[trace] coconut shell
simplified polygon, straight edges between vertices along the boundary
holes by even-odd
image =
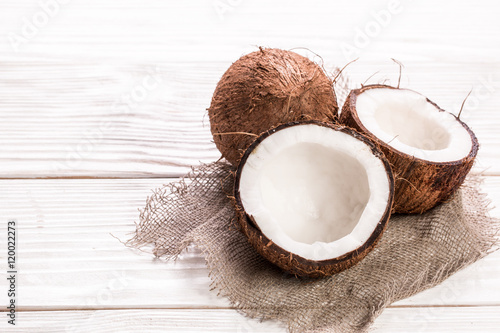
[[[302,277],[319,278],[333,275],[351,267],[363,259],[376,245],[386,228],[391,214],[391,208],[393,203],[394,187],[394,180],[389,162],[387,160],[382,153],[368,138],[347,127],[313,121],[305,121],[301,122],[294,122],[280,125],[273,129],[266,131],[253,142],[245,152],[241,160],[241,162],[236,172],[235,181],[233,202],[239,227],[250,243],[256,250],[261,255],[269,261],[288,273]],[[299,124],[315,124],[331,128],[348,134],[362,141],[369,146],[374,155],[381,159],[385,167],[389,183],[390,193],[388,202],[384,213],[378,224],[372,234],[366,242],[353,251],[347,253],[342,256],[325,260],[317,261],[308,259],[290,252],[276,244],[262,233],[252,216],[247,214],[244,209],[240,195],[239,186],[243,166],[250,155],[266,137],[282,129]]]
[[[394,213],[422,213],[434,207],[441,202],[445,201],[460,187],[471,168],[478,151],[479,146],[476,136],[467,125],[455,116],[456,120],[465,128],[471,137],[472,147],[468,155],[460,160],[447,162],[433,162],[414,157],[399,151],[379,139],[369,132],[359,119],[356,109],[356,97],[371,88],[401,89],[384,85],[368,85],[358,89],[352,90],[348,96],[344,105],[339,119],[340,123],[350,127],[367,136],[375,142],[384,153],[391,165],[395,179],[395,192]],[[428,99],[426,100],[438,108],[439,112],[447,112]]]
[[[332,81],[316,63],[294,52],[277,49],[261,49],[242,57],[230,66],[217,85],[208,111],[214,142],[224,158],[236,167],[245,150],[258,135],[277,125],[293,121],[312,119],[325,122],[335,122],[338,112],[338,107]]]

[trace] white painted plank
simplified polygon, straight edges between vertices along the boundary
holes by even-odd
[[[151,190],[170,180],[164,179],[138,180],[128,179],[124,180],[57,180],[1,181],[0,200],[3,204],[0,209],[0,217],[17,220],[18,232],[19,306],[23,309],[54,308],[59,309],[135,307],[217,307],[229,305],[225,299],[216,297],[216,293],[209,292],[209,280],[204,260],[199,253],[186,254],[179,263],[166,263],[156,259],[150,254],[127,248],[112,236],[126,240],[130,238],[139,215],[138,208],[142,208]],[[5,260],[1,260],[2,274],[0,286],[4,286]],[[1,223],[2,244],[4,244],[6,224]]]
[[[408,333],[412,332],[417,333],[459,332],[468,333],[498,333],[500,325],[500,306],[493,307],[431,307],[409,308],[387,308],[375,322],[373,328],[373,333],[397,333],[404,332]]]
[[[286,332],[285,328],[278,323],[269,321],[261,322],[244,317],[235,310],[223,309],[216,310],[166,309],[157,310],[149,309],[141,310],[57,311],[18,312],[16,328],[9,327],[3,319],[0,323],[1,332],[52,333],[81,333],[94,332],[98,333],[107,332],[177,332],[189,333],[202,332],[239,333],[262,332]]]
[[[170,181],[166,179],[90,179],[82,180],[70,179],[38,180],[0,180],[0,215],[4,221],[14,218],[18,222],[19,252],[19,305],[22,310],[45,309],[173,308],[179,307],[198,308],[228,308],[228,302],[209,290],[210,281],[203,257],[196,249],[185,254],[175,263],[167,263],[154,259],[150,254],[125,248],[113,235],[125,240],[131,237],[138,214],[137,209],[143,206],[150,190]],[[397,303],[396,305],[500,305],[500,251],[460,272],[438,287]],[[500,206],[500,177],[488,177],[483,189],[489,194],[495,205]],[[4,286],[5,258],[0,252],[0,289]],[[3,245],[6,223],[2,223],[0,232]],[[500,217],[500,211],[498,207],[491,213]]]
[[[4,319],[0,324],[3,332],[24,332],[37,333],[66,332],[70,333],[89,332],[184,332],[189,333],[202,332],[271,333],[286,332],[282,324],[272,321],[266,321],[262,322],[244,317],[234,310],[224,309],[213,310],[173,309],[141,310],[53,311],[19,312],[15,330],[8,326]],[[496,333],[500,324],[500,307],[450,307],[443,308],[423,307],[418,309],[408,308],[387,308],[374,323],[372,332],[381,333],[416,333],[424,332],[429,333],[446,331],[468,333]]]
[[[65,4],[53,9],[45,23],[42,6],[35,0],[8,0],[1,3],[0,22],[4,38],[0,39],[1,54],[11,56],[35,55],[42,57],[49,55],[60,57],[89,57],[110,58],[114,60],[137,59],[152,61],[188,60],[199,61],[199,59],[232,61],[255,45],[275,45],[279,47],[307,47],[326,57],[339,61],[359,55],[371,58],[375,56],[394,57],[410,56],[432,62],[438,60],[445,61],[496,61],[500,55],[497,43],[499,23],[497,19],[498,9],[494,0],[480,0],[475,7],[465,2],[441,2],[438,6],[431,0],[415,2],[403,1],[367,0],[352,2],[315,1],[311,3],[281,0],[270,3],[264,0],[246,1],[213,1],[195,0],[190,2],[153,0],[146,3],[139,0],[126,0],[118,2],[91,0],[58,1]],[[11,40],[16,35],[23,38],[17,47]],[[356,48],[354,55],[347,51]],[[30,32],[30,22],[34,25]]]
[[[168,63],[148,65],[118,65],[93,62],[79,63],[55,61],[11,61],[0,63],[0,172],[0,178],[59,177],[90,176],[95,177],[166,177],[183,175],[191,165],[217,160],[220,155],[213,143],[206,109],[218,79],[230,63]],[[500,63],[485,65],[470,64],[464,72],[462,63],[455,63],[445,66],[441,63],[407,62],[402,84],[425,94],[443,107],[457,114],[463,99],[472,85],[476,85],[480,95],[473,94],[461,116],[475,131],[481,144],[477,169],[488,169],[487,174],[500,174],[500,161],[499,142],[500,114],[496,111],[500,98],[500,78],[490,86],[487,82],[493,80],[492,67],[500,70]],[[395,85],[397,68],[390,60],[354,63],[347,71],[355,83],[364,82],[373,72],[382,71],[368,82],[380,82],[389,77]],[[430,73],[435,73],[436,79],[429,81]],[[456,72],[463,72],[457,78]],[[330,61],[327,66],[334,68]]]
[[[200,87],[209,87],[193,75],[198,71],[202,71],[203,65],[190,66],[177,64],[160,69],[154,66],[133,66],[117,67],[113,65],[60,63],[31,63],[22,62],[0,64],[0,84],[2,88],[0,94],[0,139],[2,143],[0,154],[2,177],[85,176],[116,177],[155,176],[185,173],[191,165],[197,165],[200,160],[207,162],[217,159],[218,153],[213,144],[208,125],[203,123],[206,105],[201,105],[200,100],[210,99],[210,93]],[[187,77],[178,78],[182,68],[192,71]],[[197,87],[198,92],[192,92],[193,87]],[[30,71],[22,69],[29,66]]]

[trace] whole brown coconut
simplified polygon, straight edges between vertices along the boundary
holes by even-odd
[[[316,120],[326,122],[336,122],[338,107],[332,81],[317,64],[305,57],[290,51],[275,49],[260,48],[259,50],[244,56],[231,65],[222,77],[216,88],[208,111],[214,142],[224,158],[236,166],[239,162],[243,153],[256,136],[279,124],[301,120]]]
[[[356,130],[372,139],[381,149],[391,164],[395,180],[394,213],[422,213],[445,201],[460,187],[472,166],[479,147],[477,138],[468,126],[455,116],[443,110],[427,98],[409,89],[401,89],[384,85],[370,85],[351,91],[342,109],[339,122]],[[390,115],[378,121],[384,126],[392,126],[393,136],[390,140],[383,140],[368,129],[369,121],[363,121],[360,116],[360,95],[375,91],[385,90],[381,93],[400,93],[420,96],[420,102],[413,102],[406,105],[400,103],[392,114],[387,112],[388,95],[384,97],[384,101],[374,106],[379,115],[385,112]],[[451,127],[457,127],[469,141],[456,144],[454,149],[464,151],[457,157],[446,159],[446,155],[452,147],[454,139]],[[412,119],[404,112],[413,112],[423,105],[432,109],[428,115],[442,118],[443,122],[435,121],[427,121],[421,118]],[[413,154],[405,153],[398,149],[395,142],[403,136],[406,143],[415,147],[417,153],[422,152],[424,157],[418,157]],[[426,139],[426,131],[430,132],[429,127],[438,128],[432,134],[435,138]],[[425,158],[426,154],[437,157],[437,161]],[[423,122],[414,134],[414,127],[418,127],[418,122]],[[393,118],[401,118],[399,122]],[[415,135],[413,141],[411,135]]]

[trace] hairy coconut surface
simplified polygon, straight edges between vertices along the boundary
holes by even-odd
[[[394,189],[394,182],[390,166],[380,150],[367,138],[349,128],[313,121],[284,124],[265,132],[254,141],[244,154],[237,170],[235,180],[234,198],[239,224],[252,245],[261,255],[287,272],[300,276],[317,277],[328,276],[348,268],[360,261],[374,246],[383,233],[391,212]]]
[[[338,112],[338,107],[332,81],[318,65],[309,59],[294,52],[277,49],[260,48],[259,50],[242,57],[232,64],[222,77],[216,88],[208,111],[214,142],[224,158],[236,166],[247,147],[252,143],[256,136],[279,124],[301,120],[316,120],[326,122],[335,122]]]
[[[395,179],[395,193],[394,212],[399,213],[422,213],[448,199],[461,185],[472,166],[479,147],[477,138],[468,126],[455,116],[443,110],[430,100],[414,91],[383,85],[370,85],[351,91],[342,109],[339,122],[353,128],[371,138],[381,149],[391,164]]]

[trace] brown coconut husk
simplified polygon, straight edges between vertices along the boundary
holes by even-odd
[[[306,121],[283,124],[265,132],[256,139],[244,153],[235,176],[234,195],[232,199],[236,212],[236,216],[241,230],[245,235],[252,246],[265,258],[287,272],[297,276],[315,278],[330,276],[351,267],[363,259],[376,245],[383,233],[389,220],[393,203],[394,189],[394,179],[389,163],[380,150],[366,137],[347,127],[313,121]],[[326,260],[318,261],[307,259],[286,250],[276,244],[262,233],[252,216],[247,214],[244,210],[239,190],[241,173],[247,159],[263,140],[274,133],[283,129],[300,124],[315,124],[348,134],[363,142],[370,147],[372,153],[382,161],[385,167],[389,183],[390,191],[389,199],[384,213],[377,226],[367,241],[358,248],[339,257]]]
[[[307,58],[294,52],[284,50],[267,48],[260,48],[259,50],[244,56],[231,65],[222,77],[216,88],[208,111],[214,142],[224,158],[236,167],[247,147],[252,143],[256,136],[277,125],[294,121],[311,119],[326,122],[335,122],[338,114],[338,106],[333,87],[333,81],[328,77],[320,66]]]
[[[464,181],[472,166],[478,151],[479,146],[477,138],[470,128],[455,115],[456,120],[467,130],[471,137],[472,147],[468,155],[460,160],[447,162],[433,162],[411,156],[395,149],[388,144],[380,140],[367,130],[358,117],[356,109],[356,102],[357,96],[370,89],[376,88],[401,89],[390,86],[378,84],[374,85],[368,85],[361,88],[352,90],[343,106],[339,121],[340,123],[353,128],[359,132],[364,134],[374,141],[381,149],[391,164],[395,179],[395,190],[394,213],[422,213],[434,207],[439,203],[448,200]],[[428,99],[426,100],[436,106],[440,112],[447,112]]]

